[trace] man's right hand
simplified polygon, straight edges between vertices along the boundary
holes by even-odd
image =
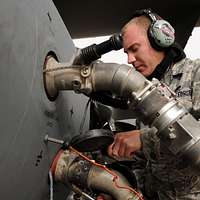
[[[118,159],[123,158],[127,158],[129,159],[133,157],[134,153],[142,148],[142,142],[141,144],[140,134],[141,134],[140,130],[131,130],[133,131],[123,132],[118,133],[115,135],[114,142],[109,146],[108,151],[108,155],[114,158]]]
[[[99,195],[100,196],[97,196],[96,200],[105,200],[103,196]]]
[[[96,200],[113,200],[111,196],[101,193],[101,194],[97,196]]]

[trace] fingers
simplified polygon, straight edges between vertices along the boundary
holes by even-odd
[[[126,157],[126,154],[127,144],[125,144],[122,140],[120,143],[120,148],[118,150],[118,155],[116,156],[121,157]]]
[[[113,145],[112,146],[112,155],[118,157],[119,157],[119,152],[120,148],[123,148],[121,142],[120,138],[118,138],[120,137],[116,135],[114,141]]]
[[[111,196],[101,193],[101,194],[97,196],[96,200],[113,200]]]
[[[114,143],[113,143],[108,147],[108,151],[107,149],[108,153],[108,155],[112,157],[113,157],[113,147]]]
[[[125,145],[118,140],[116,136],[115,139],[113,143],[108,147],[108,155],[116,159],[117,158],[118,158],[123,155]]]
[[[129,136],[126,134],[125,134],[120,133],[116,135],[113,146],[113,155],[119,158],[125,158],[129,157],[128,153],[130,150],[129,151],[129,146],[128,139],[129,141]]]
[[[123,158],[121,157],[125,157],[127,156],[127,152],[126,151],[127,148],[126,145],[127,147],[126,143],[122,142],[124,141],[122,140],[117,137],[116,137],[114,142],[109,146],[108,151],[108,155],[116,159]]]
[[[130,147],[128,143],[125,142],[127,141],[121,141],[120,145],[119,145],[120,147],[118,149],[118,153],[115,154],[116,157],[121,158],[130,158],[128,159],[132,158],[132,157],[134,153],[134,146],[133,149],[131,145]],[[114,149],[115,151],[115,147],[114,145]]]
[[[100,196],[97,196],[96,200],[106,200],[102,197],[104,196],[98,195]]]
[[[134,152],[139,150],[140,148],[141,150],[140,132],[138,131],[132,131],[130,132],[125,132],[119,133],[115,135],[115,139],[113,143],[113,144],[110,145],[108,149],[108,155],[109,155],[114,158],[132,158],[132,157],[134,154]]]

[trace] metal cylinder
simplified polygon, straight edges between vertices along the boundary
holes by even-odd
[[[81,157],[75,153],[66,149],[65,151],[60,151],[56,156],[53,162],[51,169],[55,180],[64,183],[70,183],[75,185],[82,189],[88,189],[92,190],[97,191],[108,194],[117,200],[138,200],[141,198],[133,192],[135,190],[130,189],[130,185],[126,178],[118,172],[112,170],[112,173],[117,173],[117,186],[114,180],[115,177],[112,174],[98,166],[95,165]]]

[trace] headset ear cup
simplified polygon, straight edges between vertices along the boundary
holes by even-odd
[[[167,21],[162,19],[160,16],[155,13],[153,13],[151,9],[145,9],[141,10],[138,10],[134,13],[133,18],[136,17],[142,16],[143,15],[150,19],[151,23],[148,29],[147,33],[149,41],[152,47],[157,50],[161,51],[166,49],[172,45],[175,41],[175,31],[173,27]]]
[[[163,20],[157,20],[151,24],[149,33],[150,31],[151,38],[153,38],[155,44],[160,47],[163,48],[167,48],[173,44],[175,40],[175,33],[174,29],[167,21]]]
[[[158,42],[155,41],[155,36],[154,36],[152,31],[152,27],[154,23],[151,23],[151,24],[148,29],[147,34],[148,38],[150,43],[153,48],[159,51],[163,50],[163,49],[159,44],[158,46]]]

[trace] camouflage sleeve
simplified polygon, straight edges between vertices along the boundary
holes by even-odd
[[[192,83],[192,108],[191,113],[196,119],[200,119],[200,59],[196,59],[194,62],[194,67]]]
[[[148,160],[153,159],[157,159],[159,158],[160,146],[160,140],[156,133],[157,131],[157,129],[153,127],[154,128],[144,128],[140,130],[141,132],[140,139],[141,137],[142,146],[142,150],[145,156]]]

